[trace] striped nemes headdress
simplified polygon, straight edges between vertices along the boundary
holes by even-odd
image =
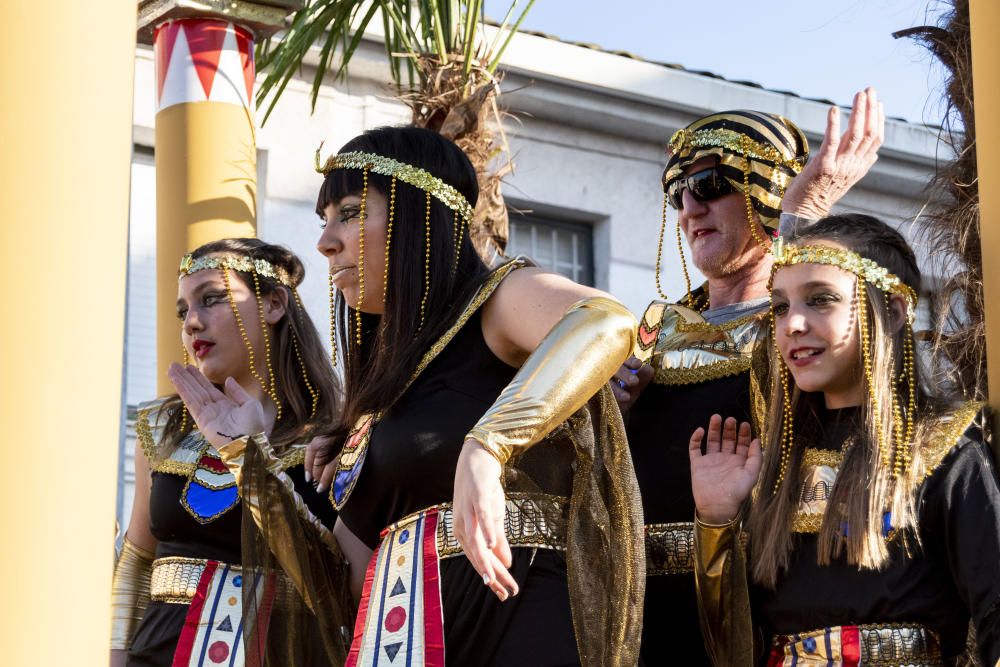
[[[674,134],[670,141],[670,155],[663,174],[664,191],[674,181],[682,177],[686,168],[694,162],[709,156],[716,157],[725,177],[738,192],[744,193],[763,224],[772,231],[777,229],[783,195],[790,180],[802,170],[809,157],[808,141],[803,132],[791,121],[779,115],[745,110],[735,110],[714,114],[697,120]]]

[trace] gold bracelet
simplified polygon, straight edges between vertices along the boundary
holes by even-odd
[[[154,554],[135,545],[126,537],[123,542],[122,549],[115,566],[112,583],[112,626],[111,649],[127,649],[130,645],[133,634],[149,602],[150,588],[150,579]]]

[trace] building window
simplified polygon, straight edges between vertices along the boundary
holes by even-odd
[[[594,285],[593,232],[591,225],[557,220],[543,216],[510,212],[509,237],[506,254],[511,257],[522,255],[527,256],[543,268],[565,276],[578,283],[590,286]]]

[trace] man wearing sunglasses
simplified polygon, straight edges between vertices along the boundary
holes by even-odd
[[[884,135],[884,113],[873,88],[857,94],[846,132],[840,136],[838,108],[830,108],[823,144],[810,162],[807,139],[793,122],[780,116],[752,111],[731,111],[703,117],[673,135],[663,178],[664,201],[656,266],[656,287],[662,300],[653,301],[640,321],[636,354],[616,374],[611,383],[624,414],[646,520],[647,578],[642,655],[645,664],[710,665],[701,639],[694,585],[693,497],[691,492],[688,445],[692,432],[717,412],[759,425],[763,410],[761,389],[766,390],[765,364],[752,363],[750,347],[768,312],[767,282],[771,266],[770,245],[780,226],[783,234],[793,233],[795,226],[820,218],[873,166]],[[676,245],[688,290],[678,303],[671,303],[659,285],[664,244]],[[695,265],[708,281],[692,291],[684,253],[685,241]],[[678,211],[676,227],[670,239],[665,239],[668,206]]]

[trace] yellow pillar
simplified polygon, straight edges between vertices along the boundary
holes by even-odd
[[[5,32],[0,44],[0,147],[0,281],[4,286],[4,314],[0,333],[0,421],[3,425],[4,482],[0,485],[0,569],[4,579],[0,619],[0,641],[5,665],[107,665],[110,627],[109,612],[120,414],[132,120],[136,6],[127,2],[104,3],[98,12],[92,2],[0,2],[0,22]]]
[[[986,258],[1000,256],[1000,67],[1000,40],[995,39],[1000,32],[1000,4],[995,0],[970,0],[970,9],[976,141],[982,256]],[[996,428],[1000,417],[1000,265],[983,261],[983,272],[988,368],[988,390]],[[1000,456],[1000,440],[994,439],[995,452]]]
[[[228,237],[254,236],[256,232],[256,151],[253,103],[255,70],[253,57],[255,40],[280,28],[288,12],[302,4],[285,0],[144,0],[139,3],[139,39],[153,44],[157,74],[157,109],[155,135],[157,246],[157,364],[158,394],[174,391],[164,372],[169,364],[182,358],[175,307],[177,268],[181,255],[207,242]]]

